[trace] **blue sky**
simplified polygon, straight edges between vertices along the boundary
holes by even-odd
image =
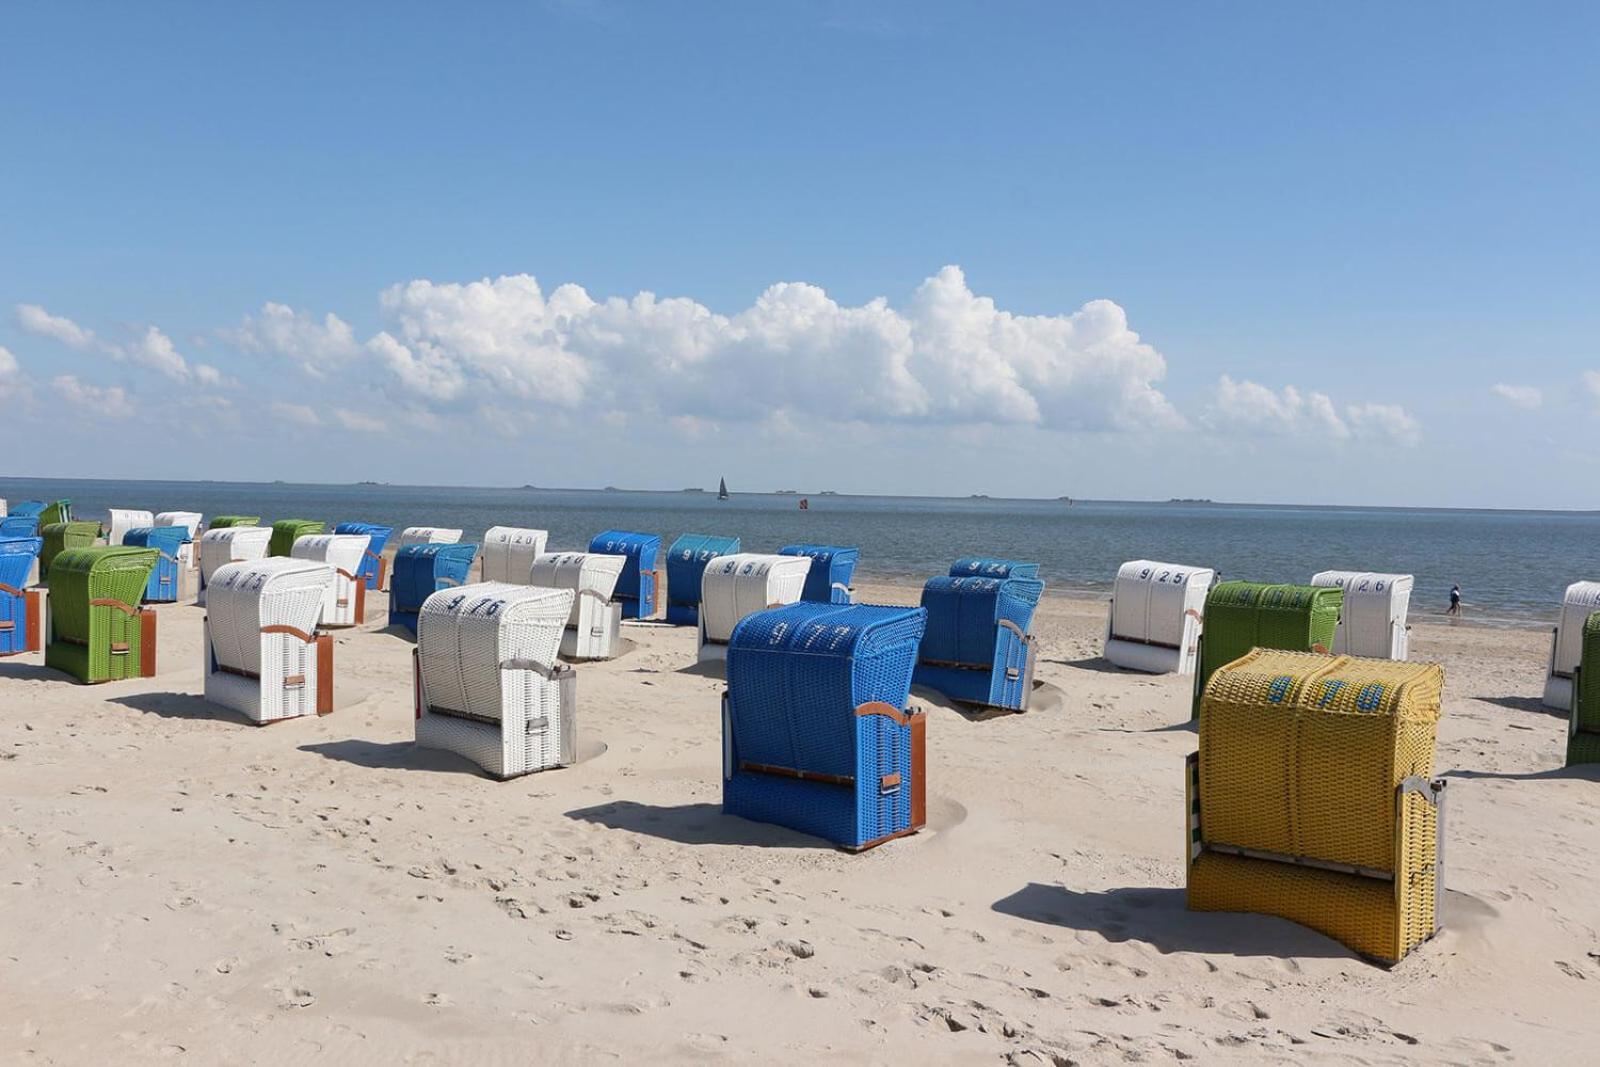
[[[888,491],[1589,508],[1600,460],[1600,354],[1600,15],[1591,5],[631,3],[534,4],[27,5],[7,8],[0,76],[0,389],[16,417],[43,425],[155,426],[184,448],[104,453],[94,432],[24,455],[18,474],[675,486],[712,482]],[[310,445],[289,455],[264,446],[288,433]],[[238,450],[193,447],[232,435]]]

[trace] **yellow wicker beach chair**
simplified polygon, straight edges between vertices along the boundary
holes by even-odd
[[[1437,930],[1442,889],[1444,781],[1431,779],[1444,673],[1437,665],[1256,649],[1213,673],[1201,702],[1198,751],[1188,763],[1188,902],[1191,909],[1274,914],[1311,927],[1378,961],[1394,964]]]

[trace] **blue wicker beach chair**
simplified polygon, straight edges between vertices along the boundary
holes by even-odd
[[[706,564],[716,557],[737,554],[741,549],[741,538],[696,534],[684,534],[675,540],[668,552],[665,566],[667,603],[665,621],[678,625],[698,625],[702,579]]]
[[[657,568],[657,562],[660,552],[660,538],[655,535],[610,529],[595,536],[589,546],[588,552],[623,556],[628,559],[616,586],[614,597],[621,605],[623,618],[650,619],[658,614],[660,593]]]
[[[851,602],[850,584],[859,558],[859,550],[855,548],[810,544],[793,544],[779,549],[779,555],[804,556],[812,560],[802,595],[802,600],[822,603],[847,604]]]
[[[403,626],[415,634],[417,630],[418,614],[428,597],[439,590],[468,583],[471,566],[478,550],[474,543],[430,543],[405,546],[396,554],[391,578],[389,626]]]
[[[954,562],[949,571],[949,577],[1021,578],[1038,579],[1039,564],[989,557],[965,557]]]
[[[21,515],[13,514],[0,519],[0,538],[30,538],[39,536],[39,521],[37,515]]]
[[[122,545],[157,549],[160,554],[149,578],[143,599],[147,603],[174,603],[179,599],[180,557],[187,535],[187,529],[182,526],[157,526],[130,529],[123,534]]]
[[[393,536],[393,527],[361,522],[344,522],[336,525],[334,533],[354,535],[365,534],[370,538],[368,548],[357,576],[368,590],[382,590],[385,586],[387,563],[383,556],[387,541]]]
[[[45,502],[37,500],[26,500],[11,504],[8,509],[10,516],[19,517],[30,517],[39,518],[46,506]]]
[[[746,616],[734,630],[727,656],[728,689],[724,700],[724,813],[756,821],[779,824],[857,851],[915,831],[925,824],[925,713],[909,707],[910,678],[928,615],[923,609],[874,606],[838,606],[803,602]]]
[[[43,590],[26,588],[31,572],[42,546],[42,539],[37,537],[0,537],[0,657],[38,650],[42,647],[42,620]]]
[[[914,680],[956,701],[984,707],[1021,711],[1027,708],[1032,683],[1034,652],[1029,626],[1044,585],[1034,577],[936,577],[926,583],[920,600],[929,617]]]

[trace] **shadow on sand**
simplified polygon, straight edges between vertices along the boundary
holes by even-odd
[[[172,719],[195,720],[211,720],[252,727],[258,725],[240,713],[210,702],[202,696],[191,693],[165,692],[150,692],[109,698],[107,702],[124,706],[144,713]]]
[[[723,814],[719,804],[652,805],[629,801],[615,801],[604,804],[566,812],[568,818],[647,835],[687,845],[731,845],[779,848],[834,849],[829,842],[782,827],[750,821]]]

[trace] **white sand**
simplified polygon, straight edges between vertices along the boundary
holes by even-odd
[[[930,830],[859,856],[720,814],[720,680],[681,670],[695,660],[691,630],[628,628],[638,648],[617,661],[579,667],[582,765],[499,784],[458,760],[412,749],[411,644],[384,632],[346,632],[338,640],[339,713],[256,729],[200,700],[200,608],[161,607],[159,676],[86,688],[42,668],[38,655],[0,661],[0,1060],[31,1063],[142,1062],[169,1054],[195,1063],[404,1062],[512,1063],[618,1058],[807,1060],[1058,1063],[1199,1062],[1581,1062],[1600,1028],[1600,773],[1562,770],[1565,719],[1538,709],[1547,635],[1431,623],[1415,628],[1412,655],[1444,662],[1448,687],[1438,766],[1451,774],[1447,930],[1392,971],[1365,964],[1330,940],[1276,918],[1188,913],[1182,904],[1183,756],[1196,745],[1188,721],[1188,680],[1116,673],[1097,660],[1104,605],[1052,598],[1039,613],[1041,705],[1030,714],[974,723],[937,708],[929,728]],[[915,602],[912,588],[866,588],[866,600]]]

